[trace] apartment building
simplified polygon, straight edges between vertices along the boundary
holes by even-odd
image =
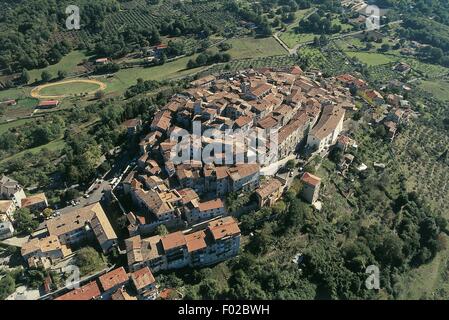
[[[223,201],[218,198],[212,200],[203,202],[199,202],[198,200],[190,202],[185,208],[185,215],[188,222],[190,224],[196,223],[214,218],[218,216],[226,215],[226,212]]]
[[[322,152],[323,150],[336,143],[338,136],[343,129],[343,124],[345,113],[345,109],[338,105],[334,105],[330,104],[323,107],[323,110],[320,118],[317,123],[312,129],[309,133],[307,139],[307,145],[313,148],[319,152]]]
[[[100,203],[98,202],[75,210],[47,221],[47,228],[49,236],[56,236],[62,245],[74,245],[90,239],[95,238],[105,253],[109,252],[117,242],[117,237]]]
[[[139,235],[125,240],[129,269],[135,271],[147,265],[154,273],[161,270],[176,269],[188,266],[196,267],[210,265],[225,260],[238,254],[240,243],[240,230],[236,221],[232,216],[210,221],[204,229],[185,234],[182,232],[174,232],[162,237],[156,236],[142,239]]]

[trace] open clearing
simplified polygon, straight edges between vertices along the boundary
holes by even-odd
[[[253,58],[281,55],[287,54],[287,52],[273,37],[265,38],[252,38],[249,37],[245,38],[232,39],[227,42],[233,46],[228,52],[234,60],[237,59]]]
[[[88,94],[92,94],[99,90],[105,90],[107,86],[103,82],[96,80],[74,79],[76,80],[68,80],[60,82],[55,83],[51,83],[42,85],[35,88],[31,91],[31,96],[35,98],[44,99],[55,99],[84,93]]]
[[[361,62],[366,64],[370,66],[373,66],[386,64],[394,61],[399,59],[396,59],[392,56],[380,53],[368,52],[357,52],[350,51],[346,52],[346,54],[351,57],[355,57],[361,61]]]
[[[58,63],[49,66],[45,68],[39,69],[29,70],[31,81],[35,81],[41,79],[41,75],[43,71],[49,72],[53,77],[57,76],[58,71],[62,71],[67,73],[69,75],[77,74],[85,72],[85,69],[80,65],[84,59],[88,59],[85,53],[81,51],[73,51],[64,56]]]
[[[434,81],[422,81],[420,87],[424,90],[430,93],[438,99],[446,101],[449,101],[449,92],[448,90],[449,86],[449,82],[442,80],[436,80]]]

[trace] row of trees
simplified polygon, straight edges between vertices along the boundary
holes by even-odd
[[[195,58],[197,59],[190,59],[187,64],[187,68],[189,68],[189,69],[212,64],[217,63],[229,62],[231,59],[231,55],[228,53],[224,52],[213,53],[209,51],[200,54]]]

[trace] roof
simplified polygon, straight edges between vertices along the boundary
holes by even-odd
[[[375,90],[367,90],[365,93],[368,98],[373,99],[383,99],[382,95],[377,91]]]
[[[107,291],[111,289],[128,281],[128,276],[126,272],[123,267],[122,267],[115,269],[99,277],[99,281],[104,291]]]
[[[57,100],[43,100],[45,101],[40,101],[39,104],[40,107],[45,106],[55,106],[59,104],[59,101]]]
[[[276,127],[278,125],[278,121],[273,117],[270,114],[259,121],[257,124],[260,128],[264,129],[268,129]]]
[[[40,193],[35,195],[29,196],[28,197],[21,200],[21,205],[22,207],[26,207],[30,206],[44,202],[47,203],[47,199],[45,195],[45,193]]]
[[[279,180],[274,178],[269,180],[264,183],[255,191],[257,195],[258,195],[263,199],[267,197],[275,192],[280,189],[283,185]]]
[[[214,240],[220,240],[224,238],[229,237],[240,235],[240,229],[239,229],[237,221],[232,217],[223,217],[225,218],[218,219],[213,221],[208,224],[209,230],[211,233]]]
[[[96,298],[100,296],[101,294],[100,290],[96,282],[94,281],[93,281],[77,289],[71,291],[55,299],[56,300],[91,300]]]
[[[103,239],[116,239],[117,237],[100,203],[98,202],[91,205],[78,209],[72,211],[50,220],[47,223],[47,228],[50,235],[60,236],[78,229],[83,228],[89,223],[94,230],[96,236],[101,245]]]
[[[141,119],[137,118],[133,118],[135,119],[130,119],[123,122],[123,125],[126,127],[130,128],[135,127],[141,125]]]
[[[184,236],[182,232],[178,230],[178,232],[171,233],[163,237],[162,238],[161,240],[163,248],[166,251],[179,247],[185,246],[186,245],[186,241]]]
[[[70,253],[70,251],[65,245],[61,245],[60,241],[59,241],[58,237],[53,235],[39,239],[38,238],[34,238],[23,244],[21,248],[21,252],[22,256],[25,256],[33,253],[40,252],[44,253],[53,251],[57,250],[61,250],[64,256]]]
[[[13,204],[13,201],[11,200],[0,200],[0,213],[2,213],[3,211],[3,213],[8,211]]]
[[[257,97],[258,97],[270,90],[271,90],[272,86],[271,84],[265,83],[260,85],[255,88],[253,88],[250,90],[253,95]]]
[[[301,178],[301,181],[305,182],[307,184],[315,187],[319,185],[322,179],[310,173],[306,172],[305,172]]]
[[[230,168],[229,167],[229,172],[230,176],[233,181],[237,181],[244,178],[258,173],[260,169],[260,168],[259,164],[255,163],[253,164],[239,164],[234,167]]]
[[[207,244],[205,240],[206,236],[206,232],[202,230],[197,232],[185,235],[186,244],[187,244],[188,253],[203,249],[207,247]]]
[[[322,139],[326,137],[330,134],[335,130],[337,126],[343,118],[345,114],[345,109],[338,105],[325,105],[323,109],[321,116],[318,122],[315,126],[311,131],[310,134],[319,139]]]
[[[160,111],[155,115],[153,120],[151,124],[152,127],[155,127],[162,130],[168,130],[170,126],[171,120],[171,116],[169,111]]]
[[[241,116],[235,120],[235,125],[241,128],[248,124],[252,122],[252,118],[248,116]]]
[[[150,285],[155,283],[155,279],[151,271],[147,266],[136,271],[131,274],[131,278],[136,289],[139,290],[144,288]]]
[[[199,203],[198,207],[200,212],[202,212],[210,210],[219,209],[224,207],[223,201],[221,199],[217,198],[217,199],[212,200],[200,203]]]

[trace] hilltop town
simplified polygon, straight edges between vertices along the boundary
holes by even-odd
[[[0,207],[0,300],[159,300],[448,299],[449,286],[447,282],[449,197],[449,118],[447,110],[449,76],[448,1],[280,0],[116,0],[0,1]]]
[[[126,257],[126,265],[100,274],[98,281],[93,280],[72,291],[62,288],[53,293],[49,288],[45,297],[59,300],[76,299],[155,299],[165,292],[157,283],[153,275],[164,270],[210,266],[239,255],[241,236],[238,219],[242,212],[273,206],[287,191],[295,179],[299,178],[302,184],[301,198],[318,212],[321,208],[320,194],[321,178],[304,169],[315,155],[327,155],[333,148],[346,152],[341,168],[343,174],[351,163],[351,150],[358,147],[344,121],[357,110],[354,97],[350,88],[357,87],[373,105],[382,105],[386,102],[380,93],[369,88],[366,82],[349,74],[325,79],[319,71],[305,72],[298,66],[283,68],[270,68],[242,70],[234,74],[204,77],[191,82],[187,89],[173,96],[154,116],[147,133],[143,134],[144,123],[139,119],[125,121],[129,137],[141,136],[139,144],[140,154],[122,175],[122,179],[114,179],[107,198],[118,197],[123,216],[126,217],[128,235],[120,240],[110,223],[111,216],[104,210],[104,201],[92,203],[50,216],[21,248],[21,255],[29,267],[51,269],[71,259],[80,248],[88,244],[97,247],[106,255],[114,251]],[[22,187],[15,181],[5,176],[1,179],[2,209],[2,238],[13,236],[13,211],[18,207],[42,212],[48,205],[44,194],[26,197]],[[253,146],[250,132],[276,133],[276,146],[266,142],[267,149],[276,148],[276,170],[269,170],[273,165],[273,159],[260,163],[254,155],[258,150]],[[389,138],[394,139],[396,126],[410,110],[400,107],[400,96],[390,95],[386,98],[391,104],[389,114],[383,119]],[[229,208],[228,195],[240,193],[253,194],[255,201],[238,208]],[[200,152],[211,146],[219,149],[209,157],[194,159],[196,146]],[[181,149],[189,151],[182,161],[174,161],[174,155]],[[176,134],[183,130],[187,133],[189,143],[180,142]],[[215,130],[217,138],[202,135],[209,129]],[[199,123],[200,132],[192,135],[195,122]],[[225,150],[230,151],[230,159],[226,159]],[[229,137],[238,139],[224,139],[219,132]]]

